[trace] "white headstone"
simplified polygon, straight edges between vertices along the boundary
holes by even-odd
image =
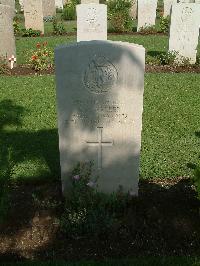
[[[169,47],[169,51],[178,51],[179,55],[176,60],[181,62],[181,57],[188,58],[190,59],[190,63],[192,64],[196,62],[196,58],[198,41],[199,34],[200,20],[200,5],[191,3],[187,4],[183,4],[179,3],[172,6],[171,22],[170,31]]]
[[[171,10],[172,5],[177,3],[177,0],[164,0],[164,17],[170,16]]]
[[[143,105],[144,76],[145,60],[145,49],[141,46],[127,43],[106,41],[92,41],[90,42],[82,42],[59,47],[55,50],[57,89],[59,141],[61,170],[63,186],[63,190],[66,192],[70,185],[70,174],[78,162],[85,163],[93,162],[92,177],[95,179],[98,175],[98,189],[106,193],[110,193],[122,188],[124,192],[130,191],[137,196],[138,190],[139,164],[140,155]]]
[[[55,2],[56,8],[63,9],[63,0],[56,0]]]
[[[43,4],[43,17],[51,16],[55,16],[56,14],[56,9],[55,0],[42,0]]]
[[[16,15],[15,8],[15,0],[0,0],[0,4],[5,5],[7,5],[11,7],[13,11],[12,13],[12,17],[14,17]]]
[[[43,13],[43,11],[42,0],[24,0],[24,9],[25,25],[26,29],[27,29],[31,28],[35,30],[40,30],[43,34],[44,32]]]
[[[81,41],[100,40],[107,40],[107,5],[101,4],[79,4],[81,5],[77,5],[76,9],[77,13],[77,41]]]
[[[155,24],[156,18],[157,0],[138,0],[138,22],[137,31],[141,30],[140,29],[140,28],[145,27],[154,26]]]
[[[134,19],[138,18],[137,17],[137,0],[132,0],[131,2],[132,4],[130,12],[131,17]]]
[[[4,5],[0,4],[0,56],[6,57],[5,58],[8,60],[12,55],[16,56],[16,52],[15,41],[13,26],[13,8],[7,5]]]

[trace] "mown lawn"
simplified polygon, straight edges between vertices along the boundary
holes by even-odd
[[[36,45],[39,41],[41,43],[47,41],[48,43],[48,47],[53,51],[56,46],[57,46],[76,41],[76,36],[60,36],[56,37],[46,37],[24,38],[19,37],[16,39],[17,53],[17,60],[18,64],[23,64],[27,63],[27,59],[31,57],[31,51],[35,49],[36,49]],[[135,35],[129,36],[131,35],[109,35],[108,38],[109,40],[118,41],[122,41],[126,42],[135,43],[142,45],[146,48],[146,51],[149,56],[155,56],[161,52],[166,52],[168,48],[168,38],[167,36],[163,36],[149,35],[150,36]]]
[[[1,77],[0,82],[0,115],[1,119],[0,126],[0,155],[1,175],[9,169],[12,178],[17,179],[32,179],[34,178],[50,180],[60,177],[56,111],[54,76],[33,76],[31,77]],[[199,118],[200,96],[200,75],[196,74],[146,74],[145,79],[145,90],[143,124],[141,165],[140,174],[141,178],[191,176],[193,173],[189,166],[197,163],[199,154],[199,142],[200,122]]]

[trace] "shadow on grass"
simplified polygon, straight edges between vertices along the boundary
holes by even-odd
[[[92,235],[83,235],[67,237],[60,227],[60,221],[62,221],[63,206],[60,188],[60,183],[37,185],[37,186],[29,184],[20,186],[13,190],[11,200],[15,207],[10,216],[9,222],[0,232],[0,247],[4,246],[6,247],[3,255],[0,260],[13,261],[15,257],[21,260],[24,258],[49,261],[56,260],[76,261],[83,260],[96,260],[134,258],[140,256],[198,256],[200,249],[200,233],[199,212],[200,202],[196,199],[196,195],[191,185],[190,180],[186,179],[164,180],[144,180],[140,182],[139,197],[131,200],[128,205],[124,213],[112,227],[110,232],[95,237]],[[34,198],[40,199],[35,202]]]

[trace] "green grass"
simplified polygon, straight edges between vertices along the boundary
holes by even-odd
[[[62,262],[34,262],[14,263],[15,264],[10,263],[10,264],[6,263],[0,264],[3,266],[7,265],[28,266],[36,265],[41,266],[134,266],[170,266],[199,266],[200,264],[200,259],[198,258],[177,257],[173,257],[169,258],[162,257],[160,258],[139,258],[123,260],[115,260],[100,262],[80,262],[76,263]]]
[[[56,114],[54,76],[47,76],[35,77],[1,77],[0,82],[0,113],[1,120],[0,127],[0,157],[1,173],[11,166],[11,174],[12,178],[22,180],[38,178],[39,179],[51,180],[55,178],[59,178],[60,174]],[[194,74],[146,74],[145,81],[145,90],[142,143],[141,170],[140,169],[141,178],[191,176],[193,171],[187,167],[188,163],[197,163],[199,154],[199,139],[194,134],[200,130],[199,110],[200,102],[200,75]],[[8,148],[12,152],[8,161]]]
[[[31,50],[35,49],[37,43],[47,41],[49,46],[52,50],[57,46],[71,42],[75,42],[76,40],[76,36],[57,36],[55,37],[46,37],[24,38],[17,38],[16,40],[17,52],[17,56],[18,64],[22,64],[26,63],[27,58],[31,51]],[[168,37],[166,36],[156,36],[152,35],[148,36],[144,36],[136,35],[132,36],[128,35],[109,35],[108,38],[109,40],[118,41],[123,41],[133,43],[135,43],[143,45],[146,49],[149,55],[156,55],[157,53],[167,51],[168,45]]]

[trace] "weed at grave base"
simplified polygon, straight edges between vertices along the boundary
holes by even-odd
[[[106,195],[97,191],[96,183],[98,178],[95,178],[95,180],[91,181],[91,174],[93,163],[91,162],[88,164],[79,163],[72,173],[72,187],[70,195],[66,200],[63,214],[61,218],[61,226],[62,230],[66,235],[68,237],[73,238],[89,236],[99,237],[101,236],[108,235],[112,228],[120,228],[120,221],[123,219],[120,219],[126,212],[129,200],[130,200],[131,196],[127,194],[122,193],[122,190],[119,189],[119,191],[110,195]]]

